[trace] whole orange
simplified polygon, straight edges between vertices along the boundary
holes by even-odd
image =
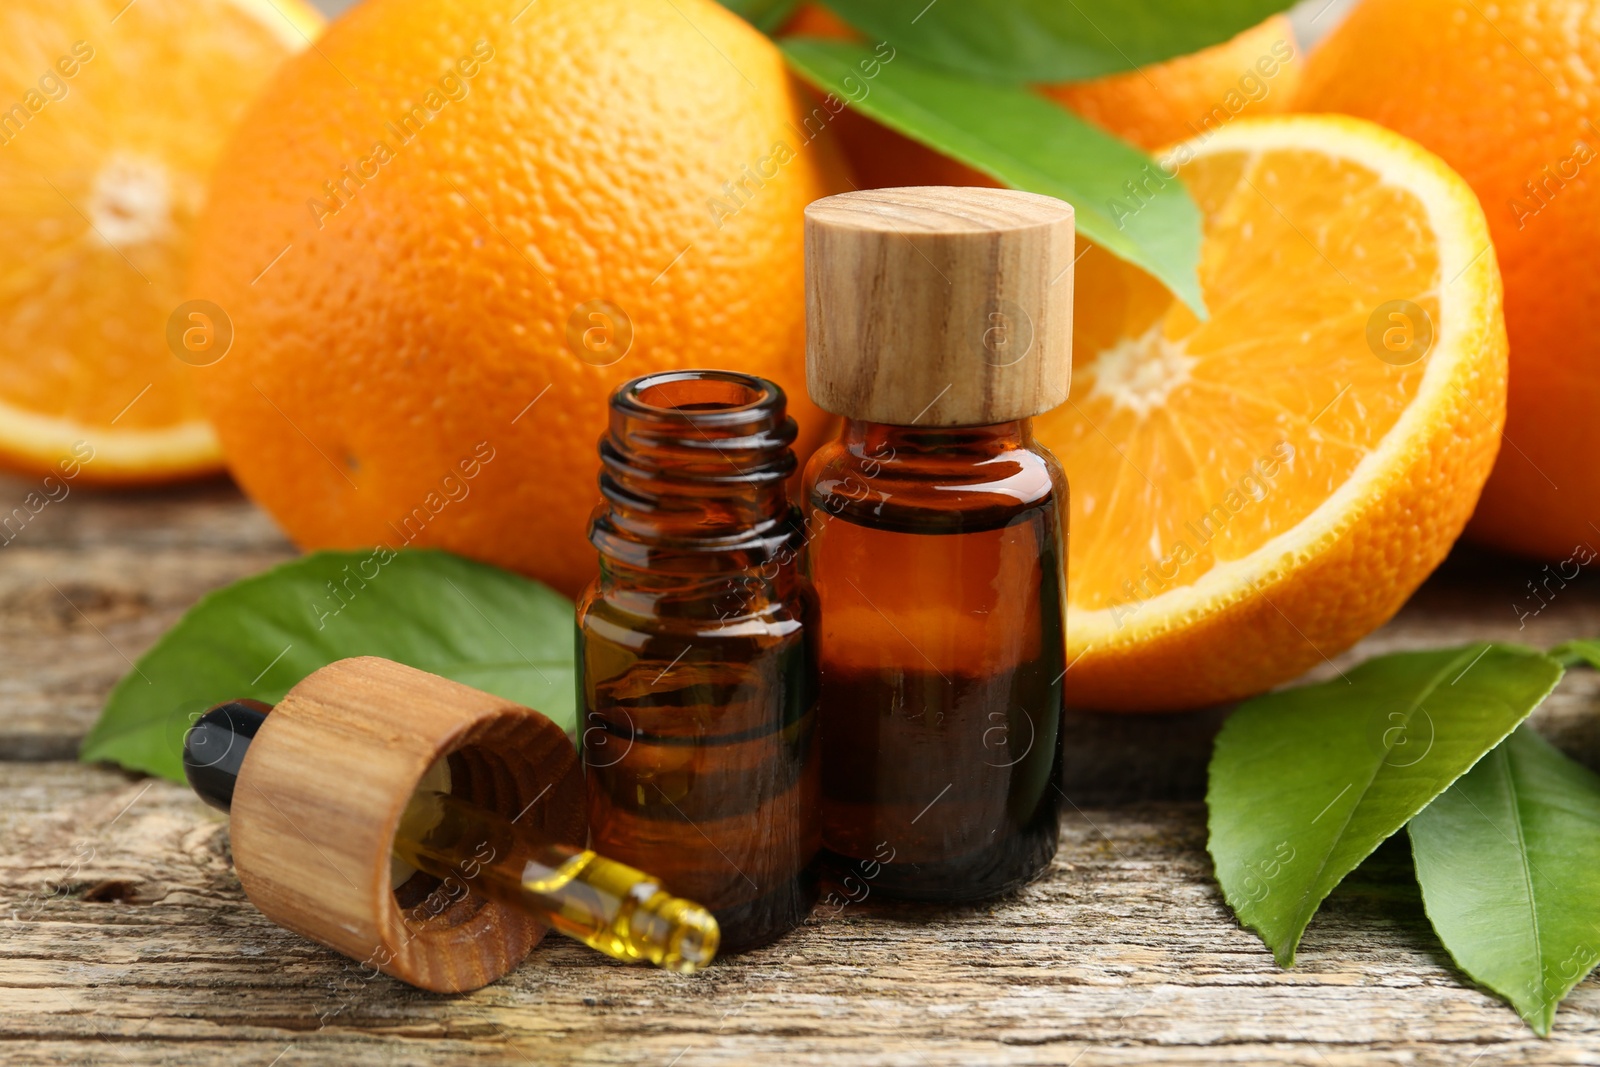
[[[785,386],[810,448],[826,424],[804,393],[802,207],[845,186],[840,165],[825,145],[804,140],[801,98],[772,43],[712,0],[540,0],[524,3],[367,0],[332,26],[315,49],[290,62],[256,103],[219,161],[199,237],[192,289],[231,315],[236,342],[225,358],[194,373],[239,484],[303,547],[432,545],[518,570],[570,593],[584,585],[597,564],[584,532],[597,496],[597,446],[614,386],[639,374],[694,365],[764,374]]]
[[[1465,0],[1366,0],[1309,58],[1299,105],[1304,110],[1337,111],[1373,119],[1419,142],[1440,156],[1469,182],[1484,207],[1504,280],[1511,371],[1505,441],[1467,533],[1489,545],[1546,558],[1568,558],[1580,544],[1600,545],[1600,234],[1600,6],[1589,0],[1511,0],[1487,6]]]
[[[1258,116],[1286,111],[1296,92],[1301,67],[1292,27],[1286,16],[1278,15],[1215,46],[1131,71],[1078,82],[1040,86],[1038,90],[1092,123],[1149,151],[1216,130],[1243,114]],[[854,112],[843,112],[837,120],[838,135],[861,187],[892,187],[910,185],[997,185],[993,179]],[[859,34],[818,4],[805,4],[785,27],[786,33],[855,40]]]

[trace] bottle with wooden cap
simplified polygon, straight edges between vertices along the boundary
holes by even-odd
[[[720,923],[722,951],[736,952],[769,942],[803,921],[817,899],[820,826],[817,803],[815,600],[800,570],[800,515],[784,488],[798,466],[791,445],[798,431],[779,386],[754,376],[714,370],[686,370],[651,375],[625,383],[612,395],[610,428],[600,442],[602,503],[593,514],[589,536],[599,552],[600,572],[577,605],[580,724],[593,846],[608,856],[655,872],[671,890],[704,903]]]
[[[1071,206],[1049,197],[1000,189],[924,187],[853,192],[818,200],[805,213],[809,387],[815,402],[845,419],[838,436],[811,459],[805,478],[808,567],[820,602],[820,721],[824,857],[836,876],[888,897],[947,901],[980,899],[1018,887],[1046,869],[1057,846],[1063,711],[1066,483],[1058,462],[1032,436],[1030,418],[1064,402],[1069,387],[1074,229]]]
[[[199,717],[185,736],[183,758],[187,778],[202,800],[230,813],[233,858],[244,891],[267,917],[351,957],[363,982],[380,971],[432,992],[460,992],[480,987],[510,971],[551,928],[623,960],[645,960],[686,973],[707,965],[717,951],[718,926],[703,907],[669,895],[657,879],[585,848],[584,782],[575,749],[559,726],[537,712],[465,685],[382,659],[362,657],[335,662],[302,679],[275,707],[247,699],[220,704]],[[330,1003],[323,1021],[343,1008]]]

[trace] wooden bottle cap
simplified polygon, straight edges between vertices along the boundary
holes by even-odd
[[[236,779],[231,804],[231,835],[236,869],[248,897],[269,918],[373,968],[433,992],[457,992],[482,987],[516,966],[547,931],[522,912],[471,893],[440,894],[441,906],[404,910],[395,895],[390,853],[402,813],[417,787],[441,759],[448,759],[452,792],[556,840],[582,847],[586,844],[584,778],[574,746],[558,726],[537,712],[453,681],[382,659],[363,657],[338,661],[307,676],[276,705],[259,728]]]
[[[1070,382],[1074,236],[1074,210],[1061,200],[1021,191],[986,188],[916,187],[851,192],[814,201],[805,211],[808,383],[811,398],[822,408],[847,417],[898,425],[940,426],[987,425],[1034,416],[1065,402]]]

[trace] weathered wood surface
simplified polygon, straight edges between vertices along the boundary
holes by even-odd
[[[105,694],[135,656],[204,591],[293,555],[269,521],[224,484],[128,496],[74,495],[47,508],[0,551],[0,1063],[343,1064],[529,1063],[786,1064],[1409,1064],[1594,1063],[1600,1060],[1600,980],[1583,982],[1560,1010],[1552,1040],[1536,1039],[1501,1002],[1462,981],[1426,925],[1404,847],[1385,848],[1332,896],[1310,928],[1296,969],[1280,971],[1255,936],[1236,926],[1211,882],[1202,803],[1205,757],[1222,712],[1142,718],[1078,716],[1061,853],[1048,877],[1014,897],[976,908],[892,907],[872,898],[817,915],[783,942],[686,979],[617,964],[553,939],[503,982],[465,997],[435,997],[365,973],[331,953],[269,924],[244,900],[229,862],[225,821],[175,785],[69,761]],[[1583,572],[1520,630],[1516,613],[1539,566],[1461,552],[1390,625],[1319,671],[1327,676],[1374,652],[1491,637],[1543,646],[1571,636],[1600,635],[1600,578]],[[1580,671],[1539,712],[1535,723],[1571,754],[1600,768],[1600,682]],[[0,494],[24,495],[25,484],[0,480]]]

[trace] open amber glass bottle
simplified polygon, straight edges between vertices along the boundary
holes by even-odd
[[[600,442],[602,504],[595,512],[589,533],[600,554],[600,573],[578,604],[578,661],[591,845],[599,853],[653,871],[672,893],[691,896],[713,910],[726,954],[769,942],[804,920],[816,898],[819,837],[816,725],[815,597],[800,571],[801,522],[784,488],[797,463],[790,446],[797,432],[780,387],[758,378],[718,370],[656,374],[626,383],[612,396],[610,429]]]
[[[1047,868],[1057,846],[1065,666],[1065,479],[1055,458],[1033,440],[1029,418],[1064,401],[1070,376],[1072,209],[1050,198],[1006,190],[918,188],[845,194],[816,202],[807,211],[809,383],[818,405],[847,418],[837,439],[814,455],[806,474],[808,565],[821,605],[821,739],[824,854],[835,875],[885,895],[928,900],[976,900],[1018,887]]]

